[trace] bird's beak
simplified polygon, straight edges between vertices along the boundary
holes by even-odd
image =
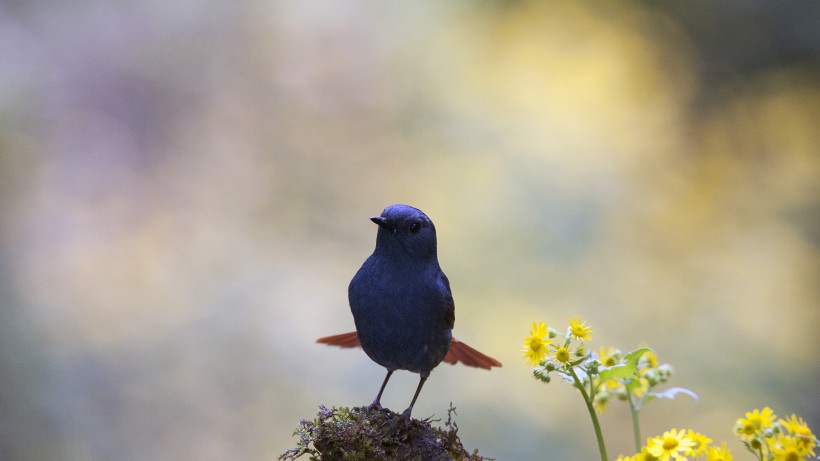
[[[375,216],[370,218],[373,222],[380,226],[381,228],[391,232],[396,228],[391,221],[386,218],[379,216]]]

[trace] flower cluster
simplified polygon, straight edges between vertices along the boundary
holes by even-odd
[[[735,425],[734,431],[741,439],[747,449],[761,461],[794,461],[814,458],[817,439],[803,419],[794,414],[787,418],[778,420],[772,409],[765,406],[762,410],[758,409],[746,413],[744,418],[739,418]]]
[[[562,335],[542,322],[532,322],[531,335],[524,340],[523,357],[527,359],[527,364],[538,365],[551,371],[564,371],[585,361],[589,356],[589,352],[583,340],[589,340],[592,333],[591,328],[576,316],[570,320],[566,335]],[[553,343],[553,338],[564,337],[564,342]]]
[[[706,436],[691,430],[683,430],[672,429],[656,437],[649,438],[639,454],[632,456],[619,456],[616,461],[686,461],[690,457],[701,458],[707,461],[732,461],[732,456],[725,443],[720,446],[712,445],[712,440]]]
[[[582,394],[593,424],[602,461],[608,461],[605,445],[597,415],[605,410],[609,402],[614,398],[628,402],[631,412],[636,455],[618,457],[616,461],[684,461],[696,459],[706,461],[732,461],[733,457],[725,444],[713,444],[711,439],[690,429],[671,429],[658,436],[649,438],[642,445],[638,414],[643,405],[654,398],[673,398],[681,392],[698,399],[696,395],[687,389],[673,387],[659,392],[656,387],[668,381],[673,373],[671,365],[660,363],[655,352],[646,347],[640,347],[626,354],[615,348],[601,347],[597,354],[590,351],[585,341],[591,341],[592,329],[578,317],[570,318],[565,335],[541,322],[533,322],[530,334],[524,341],[523,356],[529,364],[535,365],[533,376],[547,384],[552,373],[559,375]],[[756,409],[737,420],[734,431],[758,461],[797,461],[815,459],[815,449],[818,441],[804,420],[796,415],[780,420],[769,407]]]
[[[684,392],[696,398],[694,393],[682,388],[672,388],[662,392],[655,392],[655,387],[667,382],[671,377],[674,371],[670,364],[660,364],[655,352],[647,349],[638,357],[637,368],[637,375],[625,376],[619,379],[612,379],[602,380],[598,377],[593,377],[594,385],[598,390],[595,395],[595,406],[597,413],[603,413],[607,408],[610,401],[614,398],[624,401],[629,400],[631,405],[638,410],[646,403],[654,398],[663,397],[672,398],[678,393]],[[601,347],[597,357],[593,357],[603,369],[606,369],[625,364],[624,356],[620,350],[610,347]]]
[[[530,336],[524,339],[523,356],[529,364],[538,365],[533,371],[534,377],[548,383],[552,371],[564,377],[567,382],[573,382],[569,369],[574,369],[582,383],[589,388],[589,394],[598,413],[603,413],[613,398],[629,402],[634,411],[638,411],[647,402],[657,397],[673,398],[679,393],[685,393],[697,399],[691,391],[681,388],[672,388],[658,393],[655,388],[669,380],[674,371],[670,364],[660,364],[655,352],[643,346],[625,355],[618,349],[611,347],[601,347],[597,354],[591,353],[585,341],[591,340],[592,329],[578,317],[570,318],[566,336],[542,323],[533,322]],[[564,341],[552,342],[557,338]]]
[[[625,354],[614,348],[601,348],[599,354],[592,353],[586,343],[591,340],[592,328],[578,317],[572,317],[569,322],[565,335],[541,322],[533,322],[530,334],[524,341],[523,356],[529,364],[536,365],[533,371],[534,377],[546,383],[551,382],[551,374],[555,373],[579,390],[589,410],[603,459],[606,459],[604,444],[596,414],[603,412],[613,397],[629,402],[632,414],[636,451],[640,446],[640,434],[638,420],[638,412],[644,403],[657,397],[673,398],[678,393],[683,392],[693,396],[693,392],[679,388],[673,388],[663,392],[655,392],[655,387],[668,381],[674,370],[667,364],[660,365],[655,353],[647,347],[641,347]]]
[[[757,409],[746,413],[745,417],[737,420],[734,431],[741,439],[746,447],[758,461],[794,461],[815,459],[815,450],[817,439],[803,419],[794,414],[785,419],[778,419],[771,408],[766,407],[761,410]],[[639,453],[633,456],[619,456],[616,461],[660,461],[700,459],[707,461],[731,461],[733,458],[725,443],[720,446],[712,445],[712,439],[691,430],[681,430],[671,429],[660,436],[649,438]]]

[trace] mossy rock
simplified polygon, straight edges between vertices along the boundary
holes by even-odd
[[[450,407],[444,429],[431,426],[431,419],[419,420],[404,417],[387,409],[379,408],[355,407],[351,409],[344,407],[328,409],[321,405],[315,420],[302,420],[294,433],[300,439],[296,448],[287,450],[278,460],[293,460],[307,454],[311,461],[330,461],[341,460],[350,461],[383,460],[412,461],[419,460],[483,460],[476,450],[471,454],[466,451],[458,437],[458,428],[452,419],[454,408]]]

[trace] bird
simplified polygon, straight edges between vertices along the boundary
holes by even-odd
[[[316,342],[346,348],[361,347],[372,360],[386,369],[387,373],[375,399],[368,408],[381,408],[381,397],[390,378],[396,370],[405,370],[420,374],[420,380],[409,406],[402,414],[409,418],[421,390],[431,371],[443,361],[452,365],[459,363],[488,370],[503,366],[499,361],[480,352],[452,336],[455,318],[455,308],[449,281],[438,263],[436,230],[432,220],[418,208],[402,204],[393,204],[384,209],[381,215],[369,218],[378,226],[375,248],[352,279],[348,287],[348,301],[357,331],[318,338]]]

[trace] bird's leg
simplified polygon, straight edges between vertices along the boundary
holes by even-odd
[[[375,400],[368,406],[368,409],[372,409],[374,408],[381,409],[380,400],[387,383],[391,376],[394,370],[388,368],[387,374],[383,382]]]
[[[401,415],[409,418],[412,411],[412,409],[416,401],[425,382],[429,375],[429,372],[422,372],[421,375],[419,384],[416,390],[409,407]]]

